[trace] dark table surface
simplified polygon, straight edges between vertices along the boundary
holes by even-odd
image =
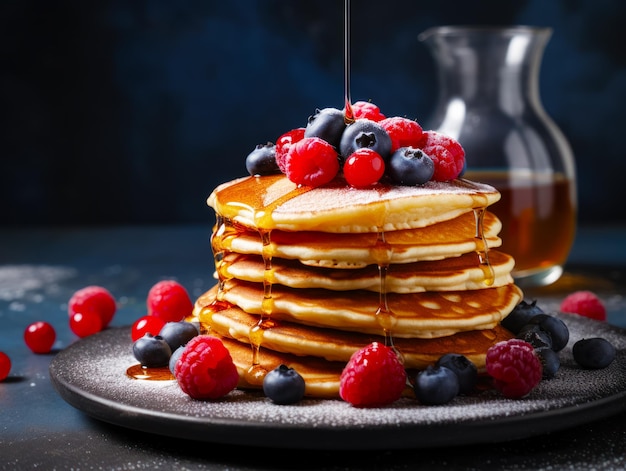
[[[208,226],[0,229],[0,349],[10,356],[13,364],[10,376],[0,384],[0,465],[1,469],[279,469],[551,469],[626,469],[626,412],[549,434],[509,442],[444,448],[385,451],[325,451],[299,450],[294,453],[279,450],[205,443],[134,431],[93,419],[65,402],[53,387],[49,375],[49,364],[57,352],[78,340],[67,325],[67,302],[75,290],[91,284],[103,285],[116,296],[120,305],[111,326],[126,326],[145,313],[145,301],[148,290],[159,279],[174,278],[186,286],[193,298],[212,286],[212,260],[208,239],[210,230]],[[532,291],[527,289],[526,297],[540,300],[543,306],[554,309],[565,294],[577,289],[591,289],[600,295],[606,304],[611,324],[626,328],[626,227],[580,227],[565,274],[555,285]],[[57,340],[50,355],[32,354],[23,343],[23,332],[28,323],[45,319],[56,328]]]

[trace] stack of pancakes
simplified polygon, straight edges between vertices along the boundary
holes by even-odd
[[[395,346],[408,369],[422,369],[447,353],[462,353],[483,370],[487,348],[512,335],[499,325],[523,297],[510,275],[515,261],[508,255],[498,251],[501,223],[487,208],[501,197],[493,187],[460,179],[447,182],[430,182],[422,186],[386,186],[379,184],[369,189],[356,189],[339,182],[318,188],[298,187],[283,175],[248,177],[225,183],[214,190],[207,203],[217,212],[212,241],[218,284],[197,300],[194,313],[205,331],[222,338],[240,372],[240,387],[261,387],[264,374],[281,364],[295,368],[305,379],[307,396],[338,397],[340,373],[353,352],[375,341]]]

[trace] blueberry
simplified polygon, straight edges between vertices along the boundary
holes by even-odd
[[[178,347],[186,345],[187,342],[199,334],[198,328],[194,324],[184,321],[180,321],[178,322],[167,322],[161,329],[158,335],[164,339],[168,344],[173,353]]]
[[[163,338],[158,335],[156,336],[146,333],[144,336],[136,340],[133,344],[133,353],[135,357],[143,367],[160,367],[168,365],[172,352],[168,344]]]
[[[431,158],[420,149],[416,149],[411,147],[403,147],[398,149],[391,155],[386,170],[387,175],[397,184],[409,186],[423,184],[430,180],[434,172],[434,164]]]
[[[305,382],[301,375],[294,369],[282,364],[267,374],[263,381],[263,390],[265,395],[275,403],[283,405],[296,403],[303,398],[305,391]]]
[[[549,379],[553,378],[560,367],[560,358],[558,353],[554,351],[551,347],[541,347],[534,350],[541,363],[543,372],[542,377],[544,379]]]
[[[540,314],[533,316],[528,323],[538,325],[543,330],[549,334],[552,342],[552,349],[557,352],[563,349],[567,344],[569,340],[569,330],[563,321],[553,316],[546,314]]]
[[[169,369],[173,376],[176,373],[174,372],[176,363],[182,354],[184,350],[184,346],[180,346],[173,352],[169,360]]]
[[[446,367],[429,365],[425,370],[421,371],[417,374],[414,389],[416,397],[422,404],[429,405],[437,405],[444,404],[450,401],[458,395],[460,390],[459,380],[456,374],[450,369]]]
[[[576,362],[582,367],[590,369],[600,369],[609,365],[614,359],[616,355],[616,349],[610,342],[603,338],[588,338],[577,341],[573,346],[573,355]]]
[[[550,333],[546,332],[541,326],[537,324],[529,323],[520,329],[516,337],[529,343],[536,349],[547,347],[551,349],[553,344]]]
[[[500,324],[514,334],[518,334],[522,327],[529,323],[530,319],[536,315],[545,313],[544,311],[536,305],[536,300],[529,304],[525,301],[521,301],[505,319]]]
[[[269,142],[266,144],[258,144],[255,148],[246,158],[246,168],[249,174],[253,176],[256,175],[269,175],[281,173],[275,158],[275,145]]]
[[[335,108],[325,108],[323,109],[317,109],[315,114],[309,117],[307,125],[305,129],[304,137],[318,137],[326,141],[337,149],[346,126],[343,112]]]
[[[340,141],[340,153],[345,159],[349,156],[356,150],[360,148],[370,148],[378,153],[387,162],[391,153],[392,144],[391,139],[385,129],[375,122],[367,119],[357,119],[355,122],[347,126],[344,131]]]
[[[459,394],[469,394],[474,390],[478,376],[478,372],[477,368],[473,362],[463,355],[451,353],[443,355],[436,363],[435,366],[443,366],[453,371],[457,375],[459,384]]]

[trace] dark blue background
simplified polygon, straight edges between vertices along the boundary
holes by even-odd
[[[213,217],[204,202],[214,185],[245,174],[244,156],[257,144],[275,140],[283,132],[302,125],[317,107],[343,106],[343,0],[299,0],[63,1],[4,0],[0,5],[0,178],[1,224],[78,224],[207,222]],[[416,36],[429,27],[444,24],[527,24],[553,27],[553,35],[546,49],[541,74],[541,93],[545,108],[565,133],[575,152],[579,181],[580,222],[625,221],[626,51],[626,3],[616,0],[499,0],[479,1],[352,0],[352,99],[375,101],[387,115],[406,115],[425,121],[435,104],[436,88],[432,56]]]

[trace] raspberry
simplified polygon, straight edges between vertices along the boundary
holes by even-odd
[[[443,134],[433,131],[425,131],[423,134],[423,143],[421,147],[424,152],[432,158],[435,168],[432,180],[437,181],[446,181],[454,179],[460,175],[464,168],[465,154],[464,150],[460,144],[455,140]]]
[[[305,132],[305,128],[296,128],[280,136],[277,141],[275,147],[275,157],[276,163],[282,173],[286,173],[285,164],[285,159],[291,145],[303,139]]]
[[[338,156],[336,150],[328,142],[316,137],[305,138],[290,146],[289,150],[284,160],[285,170],[286,176],[293,182],[299,185],[306,185],[312,187],[317,187],[325,184],[331,181],[337,174],[339,170]]]
[[[392,142],[392,152],[402,147],[413,147],[417,148],[421,146],[423,135],[422,127],[415,121],[407,118],[399,117],[392,117],[381,120],[378,124],[386,130],[390,137]]]
[[[89,317],[93,314],[99,315],[101,321],[101,329],[106,327],[112,319],[116,310],[116,303],[115,299],[109,291],[102,287],[98,286],[87,286],[75,292],[70,299],[68,303],[68,314],[71,319],[77,312]]]
[[[341,398],[356,407],[376,407],[390,404],[400,397],[406,385],[406,373],[403,365],[393,349],[377,342],[374,342],[355,352],[342,372],[340,379],[340,394]]]
[[[577,291],[570,294],[564,298],[560,306],[560,311],[570,313],[578,314],[582,316],[601,321],[606,321],[607,315],[605,307],[601,300],[591,291]]]
[[[354,119],[368,119],[376,122],[384,120],[386,116],[380,112],[380,110],[378,106],[370,102],[358,101],[351,105]]]
[[[511,339],[507,341],[502,341],[489,348],[486,355],[486,371],[494,380],[494,385],[506,398],[518,398],[527,395],[540,381],[543,375],[541,362],[535,354],[532,345],[520,339]]]
[[[343,169],[344,176],[348,184],[356,188],[366,188],[377,183],[383,175],[385,170],[385,164],[383,159],[378,153],[371,149],[367,148],[360,148],[348,157],[344,164]]]
[[[180,321],[186,317],[191,315],[193,309],[193,305],[188,293],[182,285],[173,280],[164,280],[153,285],[148,294],[147,303],[148,314],[162,319],[167,322],[175,322]]]
[[[44,321],[38,321],[29,325],[24,332],[24,341],[31,351],[38,354],[49,353],[56,339],[56,333],[52,325]]]
[[[198,335],[188,342],[175,365],[174,373],[179,385],[184,392],[194,399],[218,399],[233,390],[237,385],[239,378],[238,373],[229,352],[220,339],[209,335]]]

